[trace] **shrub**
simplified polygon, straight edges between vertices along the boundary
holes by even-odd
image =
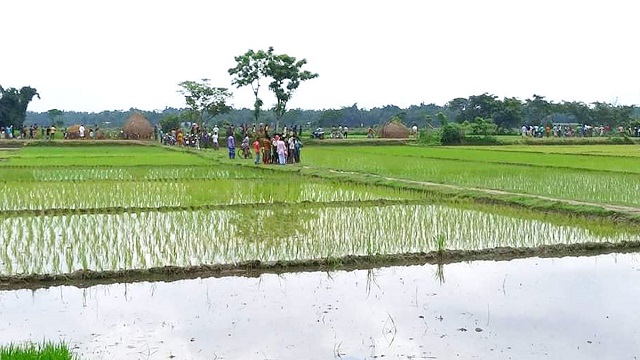
[[[464,133],[462,128],[459,124],[453,123],[448,123],[441,128],[441,137],[440,141],[442,145],[454,145],[461,144],[464,138]]]
[[[468,136],[464,137],[463,142],[466,145],[500,145],[504,143],[497,138],[493,136]]]
[[[418,140],[417,141],[422,144],[429,145],[440,145],[441,143],[441,131],[438,129],[428,129],[425,131],[420,131],[418,136]]]

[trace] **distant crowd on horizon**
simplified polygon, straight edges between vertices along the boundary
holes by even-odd
[[[613,130],[610,126],[592,126],[584,124],[555,124],[552,126],[548,124],[547,126],[529,125],[522,125],[520,132],[522,137],[534,137],[538,138],[547,137],[602,137],[615,134],[636,137],[640,137],[640,127],[627,127],[619,126]]]

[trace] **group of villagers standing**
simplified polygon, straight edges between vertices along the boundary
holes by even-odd
[[[258,165],[261,161],[264,164],[277,164],[281,165],[299,163],[301,149],[303,145],[296,131],[290,131],[287,133],[286,129],[280,134],[274,134],[270,136],[268,126],[261,126],[255,133],[255,137],[252,146],[254,154],[254,163]],[[229,159],[235,159],[236,149],[235,139],[232,133],[229,133],[227,137],[227,146],[229,153]],[[242,149],[248,151],[250,138],[248,134],[245,134],[241,145]]]

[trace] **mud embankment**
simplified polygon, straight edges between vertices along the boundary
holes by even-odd
[[[300,261],[282,261],[272,262],[250,261],[234,264],[223,264],[182,267],[168,266],[145,269],[135,269],[108,271],[80,270],[64,274],[37,274],[6,276],[0,276],[0,290],[25,289],[36,289],[62,285],[86,287],[102,284],[144,282],[142,281],[158,281],[169,282],[187,279],[232,276],[257,277],[266,273],[279,274],[283,273],[367,269],[394,266],[407,266],[431,264],[447,264],[474,261],[506,261],[530,257],[551,258],[589,256],[617,253],[629,253],[640,252],[640,242],[621,242],[619,243],[593,243],[548,245],[531,248],[518,248],[504,247],[480,250],[447,250],[440,252],[356,256],[352,255],[338,258],[329,258]]]

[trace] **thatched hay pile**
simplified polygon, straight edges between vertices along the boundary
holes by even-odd
[[[410,134],[410,129],[400,122],[396,120],[393,120],[388,122],[378,130],[378,137],[385,138],[408,138]]]
[[[79,129],[81,125],[72,125],[66,129],[66,139],[80,139],[80,134]],[[88,131],[85,126],[85,138],[88,138]]]
[[[85,126],[85,130],[84,139],[106,139],[106,135],[102,130],[89,128],[90,127]],[[72,125],[66,129],[66,134],[65,139],[80,139],[79,129],[81,125]],[[95,132],[93,138],[90,137],[91,131]]]
[[[131,115],[123,127],[123,135],[125,139],[151,139],[153,136],[153,127],[147,119],[141,113],[137,113],[137,112]]]

